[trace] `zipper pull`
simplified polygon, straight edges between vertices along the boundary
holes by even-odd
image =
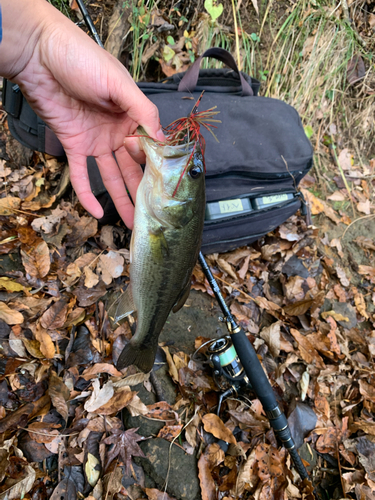
[[[298,191],[296,194],[301,200],[301,215],[305,216],[307,225],[309,226],[312,225],[311,213],[309,204],[306,200],[302,192]]]

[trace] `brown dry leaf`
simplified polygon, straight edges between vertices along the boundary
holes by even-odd
[[[97,269],[101,271],[103,281],[108,285],[113,281],[111,280],[120,277],[124,269],[124,257],[119,253],[112,250],[105,255],[100,255],[98,264]]]
[[[323,201],[319,199],[309,191],[306,189],[301,189],[302,192],[305,198],[308,202],[310,206],[310,210],[312,215],[317,215],[324,212],[324,206]]]
[[[133,399],[136,393],[125,388],[119,389],[107,403],[99,407],[95,412],[101,415],[111,415],[117,413],[128,405]]]
[[[264,297],[256,297],[254,300],[255,303],[261,308],[271,312],[280,310],[280,306],[279,306],[273,302],[268,300]]]
[[[147,415],[149,411],[148,407],[144,404],[138,396],[136,393],[131,400],[130,403],[128,403],[126,407],[129,412],[132,416]],[[129,389],[130,391],[130,386]]]
[[[213,434],[217,439],[221,439],[226,442],[236,444],[237,442],[231,431],[225,426],[223,422],[216,414],[211,413],[205,415],[202,419],[203,424],[205,431]]]
[[[91,288],[97,285],[99,281],[99,277],[93,272],[89,266],[85,266],[84,268],[85,278],[84,284],[86,288]]]
[[[337,448],[337,444],[341,434],[339,430],[334,427],[329,427],[318,439],[316,443],[316,448],[319,453],[329,453],[336,456]]]
[[[198,412],[186,427],[185,430],[185,437],[190,446],[195,449],[195,448],[197,444],[197,431],[200,420],[200,419]]]
[[[22,338],[22,341],[26,349],[29,353],[29,354],[35,358],[39,359],[43,359],[45,357],[43,353],[40,350],[40,345],[39,341],[35,340],[30,340],[26,338]]]
[[[67,215],[67,212],[59,207],[55,208],[57,209],[52,210],[51,214],[47,216],[34,219],[31,224],[32,228],[36,231],[43,232],[47,234],[51,233],[54,229],[57,224]]]
[[[350,282],[346,275],[345,271],[339,266],[337,266],[335,267],[338,278],[339,278],[342,285],[342,286],[346,287],[350,286]]]
[[[52,359],[55,354],[55,346],[47,330],[43,328],[39,322],[38,322],[35,329],[34,334],[35,338],[40,344],[39,348],[43,355],[48,359]]]
[[[236,273],[229,263],[225,260],[221,258],[217,258],[217,263],[221,269],[231,277],[236,280],[238,279]]]
[[[370,266],[363,265],[359,265],[358,268],[358,272],[360,275],[364,275],[366,276],[370,279],[371,283],[375,283],[375,268]]]
[[[346,197],[344,193],[340,191],[335,191],[332,195],[328,196],[327,199],[333,201],[345,201]]]
[[[287,315],[292,316],[299,316],[305,314],[314,302],[314,299],[304,299],[306,300],[299,301],[284,307],[284,311]]]
[[[169,372],[174,382],[178,383],[179,379],[178,372],[177,368],[169,351],[169,348],[163,346],[162,348],[166,355],[167,362],[169,367]]]
[[[155,488],[144,488],[144,490],[149,500],[176,500],[175,498],[170,496],[164,491],[163,492]]]
[[[285,292],[287,300],[292,302],[297,300],[298,302],[303,300],[305,296],[305,292],[301,286],[305,283],[305,279],[299,276],[291,276],[285,284]]]
[[[274,357],[278,356],[280,352],[280,328],[282,324],[281,321],[279,321],[272,324],[268,327],[263,328],[260,333],[260,337],[264,339],[271,353]]]
[[[342,321],[349,322],[349,318],[342,315],[343,314],[338,313],[333,310],[329,310],[331,311],[326,311],[322,313],[321,314],[321,315],[323,319],[328,319],[326,318],[331,317],[336,321]]]
[[[354,241],[356,244],[364,249],[375,250],[375,244],[373,240],[369,238],[367,238],[363,236],[358,236]]]
[[[29,433],[31,438],[35,441],[39,443],[49,443],[55,439],[59,434],[58,430],[56,430],[56,427],[60,427],[56,424],[43,422],[33,422],[28,425],[27,429]]]
[[[238,272],[238,276],[242,279],[244,279],[248,270],[249,266],[249,262],[251,257],[251,255],[248,255],[244,260],[244,261],[241,267]]]
[[[182,424],[177,424],[179,425],[165,425],[159,432],[157,436],[157,437],[165,439],[168,441],[172,442],[173,440],[179,436],[182,430],[183,426]]]
[[[257,484],[258,480],[257,467],[256,449],[254,448],[245,462],[243,462],[239,470],[237,482],[236,487],[236,498],[240,497],[243,493],[248,485],[252,489]]]
[[[13,500],[23,498],[31,489],[33,487],[36,476],[36,472],[30,465],[26,465],[25,467],[21,469],[14,480],[10,481],[11,486],[7,487],[5,483],[0,494],[0,500]]]
[[[114,394],[114,390],[113,385],[111,381],[109,381],[100,388],[100,383],[98,379],[94,379],[92,383],[93,389],[92,393],[89,399],[84,403],[84,409],[89,412],[97,412],[98,408],[102,407],[104,405],[109,401],[110,401]]]
[[[24,318],[22,314],[19,312],[10,308],[4,302],[0,301],[0,319],[2,320],[9,325],[12,325],[21,324],[24,322]]]
[[[20,252],[21,252],[22,261],[27,273],[32,277],[41,278],[45,277],[49,273],[51,263],[50,259],[50,255],[47,243],[41,239],[37,239],[36,243],[33,246],[26,248],[26,244],[24,247]]]
[[[360,315],[367,319],[369,318],[369,316],[366,309],[366,303],[362,294],[358,292],[358,288],[353,287],[352,289],[354,296],[354,301],[357,309]]]
[[[315,408],[320,412],[328,419],[330,418],[330,406],[328,401],[327,398],[319,394],[315,397],[314,404],[315,402]]]
[[[357,207],[358,211],[363,213],[367,215],[370,215],[371,211],[370,200],[365,200],[367,201],[357,203]]]
[[[85,370],[84,371],[81,376],[82,377],[86,380],[90,380],[91,379],[95,376],[100,373],[107,373],[115,377],[122,377],[122,373],[116,369],[114,365],[107,363],[98,363],[90,367]]]
[[[113,383],[114,387],[118,388],[126,386],[131,386],[139,384],[144,382],[148,380],[150,376],[148,372],[147,374],[139,372],[128,376],[120,380]]]
[[[168,403],[164,401],[160,401],[151,405],[147,405],[148,409],[148,417],[166,421],[172,421],[176,420],[179,421],[178,415]]]
[[[305,361],[309,364],[312,364],[318,368],[324,369],[325,367],[323,360],[308,339],[302,335],[301,335],[299,331],[292,328],[291,327],[290,332],[298,343],[298,347],[302,358]]]
[[[67,246],[74,247],[78,247],[84,244],[87,240],[89,238],[96,235],[98,230],[98,223],[96,219],[89,217],[83,216],[73,225],[71,234],[67,236]]]
[[[359,383],[360,392],[365,399],[374,403],[375,403],[375,389],[374,385],[368,384],[365,380],[361,379]]]
[[[44,313],[40,319],[40,323],[44,329],[57,329],[62,328],[66,320],[67,313],[68,307],[67,303],[63,300],[59,300],[54,304]]]
[[[53,371],[51,371],[49,382],[48,393],[51,399],[53,405],[63,418],[67,421],[69,409],[68,408],[68,401],[70,397],[70,392],[68,388],[60,377]]]
[[[216,487],[215,483],[211,474],[209,463],[204,453],[203,453],[200,458],[198,462],[198,467],[199,473],[198,475],[200,483],[201,490],[202,500],[216,500]]]
[[[8,197],[2,198],[0,200],[0,215],[3,216],[8,216],[14,214],[15,209],[18,209],[20,205],[21,200],[19,198],[7,196]]]

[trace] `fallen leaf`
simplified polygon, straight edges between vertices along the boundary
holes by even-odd
[[[32,277],[41,278],[45,277],[48,273],[50,269],[50,264],[51,264],[49,251],[47,243],[43,240],[37,240],[36,245],[26,249],[26,246],[20,251],[22,259],[22,261],[27,273]]]
[[[8,197],[2,198],[0,200],[0,215],[5,216],[13,215],[16,209],[18,209],[20,205],[21,200],[19,198],[7,196]]]
[[[369,215],[371,212],[370,200],[365,200],[367,201],[357,203],[357,210],[367,215]]]
[[[349,322],[349,318],[344,316],[340,313],[335,312],[334,310],[329,310],[331,311],[322,312],[321,315],[323,319],[328,319],[326,318],[331,317],[336,321],[342,321]]]
[[[144,438],[136,433],[137,428],[133,428],[122,432],[120,429],[115,429],[111,430],[111,435],[103,440],[103,443],[109,445],[113,445],[112,449],[108,452],[107,459],[107,467],[118,456],[123,462],[126,468],[126,473],[130,475],[131,458],[133,456],[146,457],[137,443],[143,440]]]
[[[94,379],[92,383],[93,389],[92,393],[89,399],[84,403],[84,409],[89,412],[94,412],[104,405],[112,398],[114,394],[114,390],[113,385],[111,381],[109,381],[100,388],[100,383],[98,379]]]
[[[225,260],[221,258],[217,258],[217,263],[221,269],[231,277],[236,280],[238,279],[237,276],[237,275],[229,263]]]
[[[290,332],[298,343],[298,347],[301,354],[302,359],[308,363],[308,364],[312,364],[318,368],[324,369],[325,367],[323,360],[308,339],[299,333],[299,331],[292,328],[291,327]]]
[[[30,287],[25,287],[22,285],[6,277],[1,277],[0,280],[0,288],[4,288],[5,289],[9,292],[16,292],[20,291],[29,290],[32,288]]]
[[[84,466],[85,472],[86,477],[89,484],[93,487],[95,486],[100,476],[101,469],[99,459],[94,456],[93,454],[89,453],[87,453],[87,458]]]
[[[306,300],[299,301],[284,307],[284,311],[287,315],[292,316],[299,316],[305,314],[312,305],[314,303],[314,299],[304,299]]]
[[[39,322],[38,324],[37,322],[34,334],[35,338],[39,342],[40,346],[40,350],[44,356],[48,359],[52,359],[55,354],[55,346],[47,330],[42,327]]]
[[[149,411],[148,407],[144,404],[138,396],[139,395],[135,394],[130,401],[126,406],[127,409],[131,415],[132,416],[146,415],[150,412]]]
[[[84,268],[85,278],[84,284],[86,288],[91,288],[97,285],[99,281],[99,278],[97,274],[93,272],[89,266],[85,266]]]
[[[172,442],[172,441],[179,436],[182,430],[183,426],[182,424],[177,424],[179,425],[165,425],[159,432],[157,436],[158,438],[162,438],[167,440],[168,441]]]
[[[9,344],[12,350],[18,354],[21,358],[27,358],[27,354],[23,343],[22,340],[15,335],[14,332],[10,332],[9,339]]]
[[[40,319],[40,323],[43,328],[48,329],[53,329],[53,330],[57,329],[62,328],[66,320],[67,313],[68,307],[67,303],[63,300],[60,300],[55,303],[44,313]]]
[[[21,324],[24,322],[24,318],[22,314],[19,312],[14,310],[9,307],[3,302],[0,301],[0,319],[4,321],[6,324],[11,325]]]
[[[350,285],[350,282],[346,275],[345,271],[339,266],[336,266],[336,271],[338,278],[339,278],[342,285],[342,286],[347,287]]]
[[[216,414],[211,413],[205,415],[202,419],[203,425],[206,432],[209,432],[214,435],[217,439],[221,439],[226,442],[236,444],[237,442],[231,431],[226,427],[222,421]]]
[[[198,468],[199,472],[198,475],[200,483],[201,490],[202,500],[216,500],[216,486],[211,473],[209,463],[204,453],[202,453],[198,461]]]
[[[323,201],[318,198],[309,191],[306,189],[301,189],[302,192],[305,198],[308,202],[310,206],[310,210],[312,215],[317,215],[324,212],[324,206]]]
[[[122,388],[116,392],[109,401],[99,407],[95,410],[97,414],[104,415],[111,415],[117,413],[128,405],[133,399],[136,394],[135,392]]]
[[[60,377],[53,371],[51,371],[49,382],[48,393],[51,399],[52,403],[55,408],[60,414],[66,422],[68,418],[68,411],[69,413],[68,405],[68,401],[70,397],[70,392],[68,388]]]
[[[176,500],[175,498],[168,495],[165,491],[161,491],[155,488],[145,488],[144,490],[149,500]]]
[[[271,353],[275,357],[279,356],[280,350],[280,328],[282,323],[279,321],[272,324],[268,327],[263,328],[260,333],[260,338],[264,339]]]
[[[36,473],[34,469],[30,465],[26,465],[19,476],[17,478],[17,482],[10,487],[4,491],[0,492],[0,500],[13,500],[17,499],[22,498],[30,491],[33,486],[36,477]]]
[[[111,280],[120,277],[124,269],[124,260],[123,256],[119,253],[111,250],[105,255],[101,255],[99,258],[98,268],[101,272],[103,281],[108,285],[113,281]]]
[[[35,231],[42,231],[47,234],[51,233],[55,227],[63,218],[67,216],[67,212],[58,207],[51,211],[50,215],[43,217],[36,218],[32,221],[31,226]]]
[[[85,369],[81,376],[86,380],[89,380],[93,378],[99,373],[107,373],[115,377],[122,377],[122,373],[117,370],[114,365],[107,363],[98,363],[87,369]]]
[[[360,392],[365,399],[374,403],[375,403],[375,387],[372,385],[367,383],[365,380],[361,379],[360,381],[359,379],[359,386]]]

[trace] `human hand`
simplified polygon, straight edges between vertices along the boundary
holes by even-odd
[[[35,111],[53,130],[61,142],[68,157],[71,181],[81,203],[94,217],[102,218],[103,210],[91,191],[87,170],[86,157],[95,156],[103,181],[121,217],[129,228],[133,227],[134,209],[126,190],[126,186],[134,202],[138,186],[142,177],[142,170],[123,145],[124,137],[135,132],[138,125],[142,125],[150,136],[160,141],[164,140],[157,109],[138,88],[125,68],[114,58],[92,40],[81,30],[46,2],[42,0],[43,26],[31,56],[19,73],[14,74],[12,80],[16,82]],[[134,156],[134,142],[128,141],[129,149]],[[112,152],[116,154],[117,164],[113,157]]]

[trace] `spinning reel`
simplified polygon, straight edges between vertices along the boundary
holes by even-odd
[[[216,384],[221,391],[225,391],[220,396],[216,415],[220,415],[221,406],[225,398],[232,396],[243,396],[247,389],[251,389],[251,385],[229,335],[223,337],[210,342],[206,352],[210,366],[213,370],[213,377]],[[223,385],[223,378],[226,383]]]

